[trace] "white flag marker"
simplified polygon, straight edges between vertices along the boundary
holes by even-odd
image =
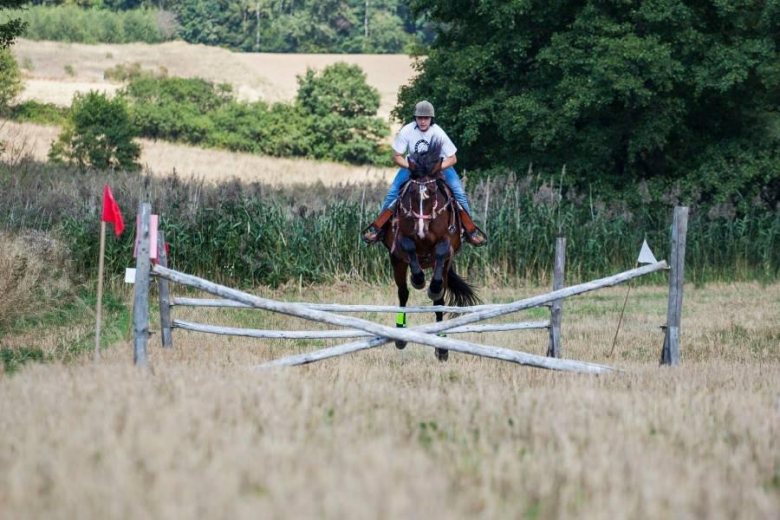
[[[643,242],[637,261],[638,264],[650,264],[657,263],[657,261],[646,240],[646,238]]]
[[[136,275],[136,269],[134,268],[126,268],[125,273],[125,280],[124,278],[125,283],[133,284],[135,283]]]

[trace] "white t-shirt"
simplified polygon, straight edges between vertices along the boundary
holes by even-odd
[[[402,128],[398,133],[393,143],[393,150],[399,154],[410,154],[416,152],[426,152],[432,141],[437,140],[442,142],[442,147],[441,158],[447,158],[455,155],[457,149],[450,139],[441,127],[435,124],[431,125],[427,131],[423,132],[418,128],[417,123],[413,121]]]

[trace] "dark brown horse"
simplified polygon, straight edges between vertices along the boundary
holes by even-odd
[[[461,225],[455,199],[441,176],[441,142],[433,142],[427,151],[413,154],[409,157],[411,175],[409,180],[402,188],[395,206],[395,213],[390,230],[384,235],[383,242],[390,253],[400,306],[405,307],[408,300],[407,271],[411,267],[411,285],[418,290],[425,287],[425,269],[432,269],[432,277],[428,290],[428,295],[435,305],[445,305],[445,295],[447,305],[460,306],[474,305],[480,302],[472,287],[454,271],[453,258],[461,246]],[[436,348],[436,357],[441,361],[448,360],[448,350]],[[400,312],[397,317],[397,327],[406,327],[406,313]],[[404,349],[406,342],[395,341],[396,348]],[[444,313],[436,312],[436,321],[442,321]]]

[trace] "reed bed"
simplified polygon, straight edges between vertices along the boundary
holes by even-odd
[[[151,201],[153,210],[161,215],[161,226],[171,247],[171,266],[178,270],[243,287],[261,284],[311,283],[352,276],[367,281],[388,281],[387,253],[381,246],[367,247],[359,241],[359,231],[373,219],[386,190],[386,185],[352,184],[329,187],[318,185],[277,187],[234,180],[208,184],[200,180],[121,173],[87,172],[23,161],[14,167],[0,166],[1,226],[9,230],[34,229],[58,233],[69,247],[79,273],[88,279],[96,271],[101,184],[110,183],[128,222],[133,222],[139,198]],[[477,280],[497,280],[518,277],[545,282],[552,271],[555,236],[568,236],[567,273],[569,281],[589,279],[633,267],[643,239],[647,239],[659,259],[667,256],[672,203],[651,202],[634,208],[622,201],[608,201],[559,193],[541,178],[508,176],[468,185],[475,218],[491,237],[490,246],[477,250],[466,246],[457,260],[457,270]],[[686,278],[691,281],[754,279],[775,280],[780,266],[780,214],[757,205],[747,214],[722,215],[705,206],[692,205],[689,222]],[[118,239],[110,238],[107,245],[107,273],[119,277],[132,261],[132,230]]]

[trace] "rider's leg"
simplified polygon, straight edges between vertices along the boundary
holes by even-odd
[[[381,230],[393,215],[393,208],[390,207],[396,200],[399,196],[402,185],[409,179],[410,173],[409,169],[400,168],[390,187],[388,194],[383,204],[381,213],[377,219],[371,224],[363,235],[363,241],[372,244],[379,240]]]
[[[389,207],[399,196],[401,187],[410,177],[410,170],[401,167],[397,173],[391,185],[382,207],[383,211]]]
[[[462,208],[461,213],[461,221],[466,233],[468,241],[473,245],[478,247],[486,244],[486,238],[477,228],[470,216],[470,209],[466,195],[459,177],[453,166],[442,171],[446,183],[450,188],[456,200]]]
[[[462,184],[459,176],[453,167],[449,167],[442,171],[445,181],[450,188],[456,200],[465,211],[470,214],[470,207]]]

